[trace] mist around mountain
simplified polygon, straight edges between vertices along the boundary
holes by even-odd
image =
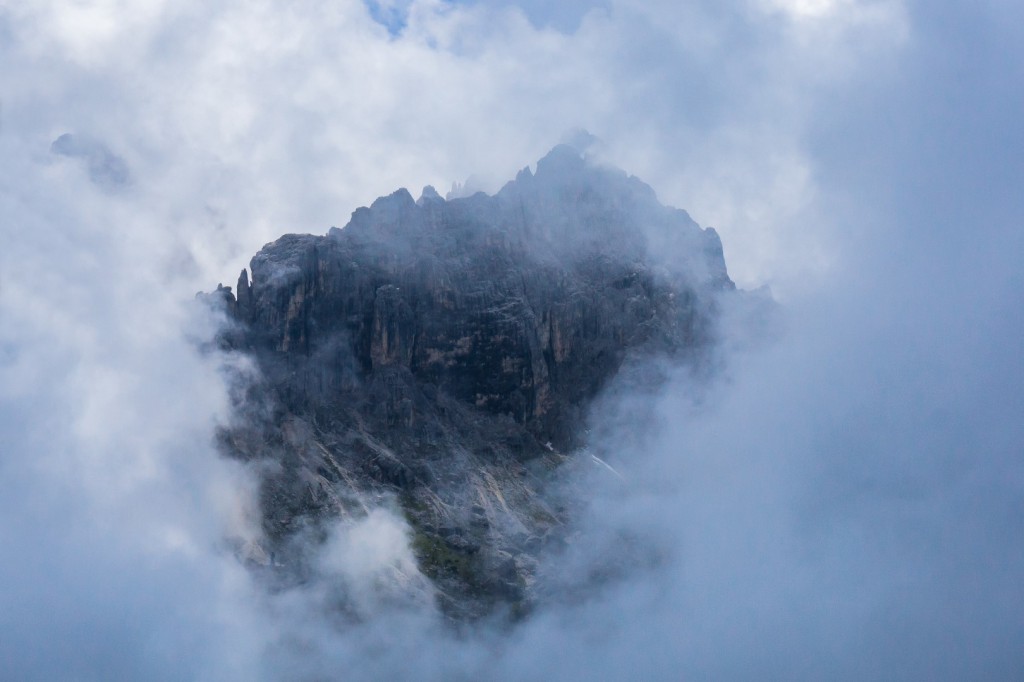
[[[770,300],[738,292],[727,274],[721,241],[713,229],[700,229],[684,211],[661,206],[650,187],[623,172],[586,159],[583,146],[559,145],[495,194],[442,199],[428,186],[416,202],[405,188],[355,211],[349,224],[324,236],[288,235],[263,247],[236,284],[199,297],[227,315],[219,347],[252,359],[259,375],[234,375],[236,423],[219,437],[225,454],[261,470],[257,535],[238,539],[240,557],[294,590],[317,578],[315,566],[333,532],[346,533],[384,508],[406,529],[395,536],[416,561],[377,569],[391,600],[427,603],[456,623],[488,617],[517,621],[568,591],[551,567],[578,542],[575,511],[587,502],[590,468],[624,481],[616,469],[631,464],[607,445],[590,409],[609,389],[649,396],[674,372],[687,371],[697,385],[718,373],[721,310],[747,306],[751,317],[770,318]],[[621,549],[597,554],[571,593],[582,594],[605,582],[602,571],[626,575],[646,561],[643,543],[625,533]],[[338,580],[335,610],[357,620],[368,617],[357,604],[362,599],[378,599],[378,589]],[[642,417],[626,428],[640,436],[646,428]]]
[[[376,17],[361,0],[320,3],[35,1],[0,4],[0,526],[0,677],[22,680],[573,679],[1016,680],[1023,653],[1024,366],[1021,362],[1024,220],[1021,63],[1024,4],[1009,2],[894,0],[606,1],[418,0],[372,3],[399,13]],[[743,289],[769,284],[780,305],[779,324],[743,338],[740,312],[720,309],[713,381],[665,364],[652,392],[611,381],[589,405],[593,459],[565,468],[574,542],[544,558],[546,588],[524,612],[493,604],[482,618],[444,611],[409,539],[405,510],[386,500],[309,542],[300,580],[270,572],[260,494],[270,470],[223,455],[221,437],[236,427],[237,386],[254,386],[265,373],[250,354],[210,347],[224,320],[195,306],[193,294],[222,279],[237,293],[236,277],[260,246],[289,231],[323,233],[378,196],[432,184],[442,198],[453,181],[472,176],[451,198],[483,188],[490,196],[576,124],[606,139],[604,158],[651,183],[661,203],[681,207],[720,234],[730,278]]]

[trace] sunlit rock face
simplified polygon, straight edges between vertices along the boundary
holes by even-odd
[[[224,342],[255,357],[262,379],[239,393],[240,425],[224,433],[224,447],[237,457],[271,460],[263,485],[264,532],[276,565],[298,569],[303,553],[295,539],[312,540],[327,521],[366,513],[367,507],[392,500],[410,523],[413,550],[446,612],[458,617],[477,616],[505,604],[518,613],[537,598],[532,589],[538,551],[562,538],[563,510],[544,494],[546,478],[575,449],[584,445],[588,404],[630,359],[662,355],[699,366],[712,344],[717,298],[732,291],[717,233],[697,226],[684,211],[661,206],[650,187],[625,173],[590,163],[573,147],[559,146],[496,193],[444,200],[430,187],[416,201],[405,188],[355,211],[349,224],[324,236],[287,235],[264,247],[241,274],[235,291],[218,289],[232,321]]]

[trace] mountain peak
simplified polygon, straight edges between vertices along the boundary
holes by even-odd
[[[543,177],[549,175],[556,177],[561,177],[582,172],[588,165],[579,149],[567,144],[559,144],[554,147],[542,158],[537,163],[537,177]]]
[[[246,412],[224,444],[238,458],[276,460],[281,466],[266,469],[262,490],[266,554],[274,553],[300,580],[302,555],[288,555],[295,534],[306,525],[347,518],[389,495],[400,501],[422,572],[434,582],[443,609],[458,617],[478,616],[501,604],[523,607],[537,598],[530,590],[540,548],[557,540],[565,522],[542,495],[546,474],[586,441],[588,405],[615,376],[637,358],[659,355],[699,364],[714,339],[715,299],[732,291],[717,235],[696,225],[684,212],[659,205],[650,188],[623,172],[593,164],[575,147],[562,143],[538,162],[536,174],[524,169],[497,194],[442,199],[428,186],[416,202],[404,188],[355,211],[348,225],[325,236],[287,235],[263,248],[238,278],[237,297],[223,287],[214,298],[225,302],[235,323],[225,333],[227,344],[254,357],[263,380],[245,395],[268,407]]]

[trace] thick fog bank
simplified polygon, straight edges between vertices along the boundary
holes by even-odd
[[[396,21],[387,29],[355,0],[282,10],[245,4],[56,2],[0,4],[0,523],[0,675],[18,679],[576,679],[1013,679],[1024,666],[1024,432],[1022,161],[1023,10],[1016,3],[856,0],[573,4],[573,11],[500,3],[378,2]],[[570,549],[546,558],[543,575],[551,598],[523,622],[451,630],[426,599],[403,605],[370,590],[354,605],[362,621],[337,617],[338,590],[376,583],[380,566],[399,569],[417,589],[400,516],[381,510],[333,535],[305,586],[274,592],[238,558],[254,534],[253,473],[217,457],[215,429],[231,418],[220,367],[243,361],[196,350],[217,324],[195,312],[191,294],[236,271],[261,244],[285,231],[326,231],[360,205],[403,186],[444,186],[473,172],[504,181],[575,125],[608,139],[607,156],[722,235],[727,263],[741,286],[770,283],[782,302],[780,326],[767,342],[728,349],[716,381],[696,387],[682,370],[657,394],[611,393],[603,400],[592,451],[617,472],[582,458],[573,498],[581,508]]]

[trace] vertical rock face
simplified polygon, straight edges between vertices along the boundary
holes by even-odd
[[[273,457],[283,464],[264,484],[265,529],[270,542],[283,545],[298,526],[349,513],[353,496],[395,492],[413,528],[416,553],[453,613],[477,614],[496,602],[525,603],[530,597],[532,551],[559,524],[558,512],[545,506],[537,473],[560,458],[559,451],[581,445],[587,405],[631,355],[664,354],[695,362],[711,343],[716,295],[732,290],[717,233],[699,228],[685,212],[659,205],[650,187],[620,171],[589,165],[575,149],[557,147],[497,193],[444,201],[429,187],[417,202],[404,188],[357,211],[344,229],[332,228],[326,236],[287,235],[264,247],[251,261],[252,282],[244,270],[226,305],[237,324],[226,335],[232,345],[255,356],[265,380],[256,392],[272,408],[259,419],[225,434],[225,446],[241,457]]]

